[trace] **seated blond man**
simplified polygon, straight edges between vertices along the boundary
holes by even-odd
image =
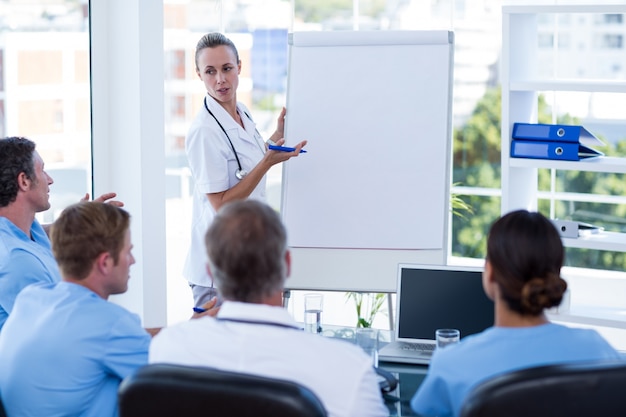
[[[123,293],[127,290],[130,266],[134,263],[130,233],[130,216],[126,211],[113,205],[96,202],[82,202],[66,208],[52,227],[51,234],[52,247],[62,275],[61,282],[34,284],[25,288],[17,296],[13,310],[0,334],[0,393],[8,415],[13,417],[28,416],[117,416],[117,388],[122,379],[147,363],[150,334],[142,328],[139,317],[116,304],[106,301],[110,295]]]

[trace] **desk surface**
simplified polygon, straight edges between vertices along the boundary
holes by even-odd
[[[410,401],[414,394],[426,375],[428,367],[424,365],[415,365],[386,362],[379,362],[379,367],[393,374],[398,380],[398,384],[395,390],[385,395],[385,403],[389,410],[389,416],[417,416],[410,408]]]

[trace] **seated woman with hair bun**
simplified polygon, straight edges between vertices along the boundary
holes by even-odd
[[[478,334],[463,339],[460,343],[435,351],[426,377],[411,401],[412,410],[424,416],[458,416],[466,395],[479,383],[494,376],[512,371],[537,366],[582,361],[622,359],[620,354],[594,330],[571,328],[549,322],[544,313],[545,309],[560,305],[568,284],[559,276],[564,259],[564,251],[559,234],[550,221],[539,213],[518,210],[507,214],[492,224],[487,243],[487,253],[483,275],[483,287],[488,297],[494,301],[495,311],[495,325]]]

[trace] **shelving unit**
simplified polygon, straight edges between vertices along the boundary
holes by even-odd
[[[626,158],[602,157],[576,162],[514,158],[510,157],[511,132],[514,122],[537,123],[539,93],[566,92],[626,94],[626,81],[619,80],[560,77],[554,76],[548,77],[540,75],[538,37],[542,15],[574,15],[571,20],[575,22],[579,14],[626,14],[626,5],[559,5],[503,6],[502,72],[502,214],[517,209],[537,210],[538,200],[538,169],[570,170],[603,173],[626,174]],[[617,272],[618,278],[610,280],[597,279],[610,273],[608,271],[579,270],[580,276],[572,283],[579,287],[573,290],[576,296],[597,293],[591,304],[572,306],[572,310],[564,314],[550,315],[551,319],[564,322],[626,330],[626,303],[622,302],[605,305],[607,296],[626,293],[626,274]],[[562,239],[566,247],[620,252],[626,252],[626,234],[604,232],[599,234],[575,239]]]
[[[537,44],[538,22],[541,15],[556,14],[626,14],[626,5],[539,5],[535,6],[503,6],[502,87],[502,213],[522,208],[537,210],[537,199],[538,168],[626,174],[626,158],[603,157],[576,162],[511,158],[510,153],[511,130],[514,122],[537,122],[537,112],[538,94],[542,92],[568,92],[611,93],[626,94],[626,80],[603,80],[560,78],[544,79],[538,75],[538,48]],[[563,239],[566,246],[604,250],[626,251],[626,238],[616,233],[605,233],[600,236],[582,239]]]

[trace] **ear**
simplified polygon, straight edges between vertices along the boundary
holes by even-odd
[[[196,73],[199,79],[202,80],[202,78],[199,70],[197,69],[196,68]]]
[[[291,255],[289,250],[287,250],[285,254],[286,272],[286,278],[290,277],[291,273]]]
[[[238,73],[236,74],[240,75],[241,73],[242,66],[241,61],[241,59],[238,63]]]
[[[114,260],[112,256],[107,252],[103,252],[97,257],[94,263],[94,266],[100,274],[105,275],[109,273],[111,269],[114,265]]]
[[[486,259],[482,276],[483,289],[490,300],[495,301],[496,296],[498,289],[497,284],[494,279],[493,268],[490,262]]]
[[[485,263],[484,270],[483,274],[488,283],[494,283],[493,268],[489,260],[486,260]]]
[[[17,178],[18,188],[22,191],[26,191],[29,189],[30,185],[32,182],[32,180],[28,178],[25,172],[20,172],[22,173],[19,173]]]

